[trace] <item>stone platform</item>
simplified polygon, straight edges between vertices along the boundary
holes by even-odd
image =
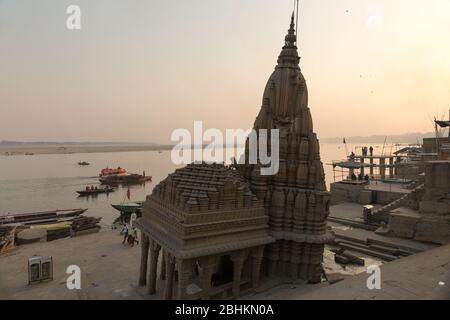
[[[308,300],[395,300],[399,299],[404,300],[442,299],[450,300],[450,245],[448,245],[385,264],[381,266],[381,290],[369,290],[366,285],[369,275],[365,273],[346,278],[342,281],[332,285],[324,284],[312,287],[297,285],[286,285],[275,288],[251,297],[253,299],[272,299],[279,300],[283,299]]]
[[[116,299],[131,299],[135,300],[148,299],[163,299],[162,295],[149,296],[144,288],[138,286],[138,275],[140,255],[140,244],[132,248],[121,244],[122,238],[117,231],[108,231],[76,238],[58,240],[53,242],[32,244],[20,247],[0,257],[0,299],[39,299],[43,300]],[[355,276],[350,276],[342,282],[332,285],[325,283],[314,285],[308,285],[303,282],[286,283],[282,284],[274,279],[257,294],[244,297],[244,299],[404,299],[421,299],[443,297],[448,286],[439,286],[440,281],[450,284],[450,279],[446,279],[450,270],[450,245],[382,265],[382,290],[378,292],[369,291],[363,287],[367,278],[365,273]],[[50,282],[27,286],[27,264],[28,258],[35,255],[52,255],[54,260],[54,280]],[[82,273],[82,290],[67,290],[66,281],[68,276],[65,272],[67,267],[73,264],[80,266]]]

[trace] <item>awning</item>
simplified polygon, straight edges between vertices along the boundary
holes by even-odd
[[[339,167],[347,169],[360,169],[368,167],[373,167],[377,166],[374,164],[370,164],[358,162],[347,161],[343,161],[341,162],[337,162],[333,163],[333,167]]]
[[[441,121],[435,120],[435,123],[441,127],[443,128],[450,127],[450,121]]]
[[[402,154],[415,153],[420,153],[422,150],[422,148],[418,147],[405,147],[393,153],[396,155]]]

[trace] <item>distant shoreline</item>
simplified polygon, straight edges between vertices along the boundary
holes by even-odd
[[[5,141],[0,141],[0,156],[31,155],[69,154],[128,152],[151,151],[165,151],[172,150],[176,144],[168,145],[160,145],[153,143],[99,142],[27,142]],[[359,136],[345,138],[348,144],[354,144],[363,143],[367,144],[374,143],[382,143],[386,139],[388,144],[414,144],[426,137],[433,137],[433,133],[411,133],[400,135],[392,135],[387,137],[382,135],[365,137]],[[336,144],[343,144],[343,138],[320,138],[319,143]]]
[[[107,153],[124,152],[158,151],[171,151],[176,145],[162,145],[139,143],[85,143],[73,144],[51,143],[22,143],[17,145],[9,144],[4,145],[0,144],[0,156],[16,156],[25,155],[29,156],[36,155],[71,154]],[[206,144],[201,147],[205,148],[209,144]]]
[[[173,145],[138,144],[116,144],[118,143],[110,144],[69,144],[65,145],[57,143],[53,144],[30,144],[8,145],[0,145],[0,156],[37,155],[66,154],[101,153],[124,152],[153,151],[163,151],[172,150]]]

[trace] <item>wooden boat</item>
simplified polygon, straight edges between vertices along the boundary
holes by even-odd
[[[78,162],[78,165],[81,166],[88,166],[91,164],[88,162],[82,161],[84,162]]]
[[[92,190],[86,190],[76,191],[80,196],[84,196],[95,195],[105,193],[115,192],[115,189],[111,187],[103,187],[105,188],[100,188]]]
[[[151,176],[145,176],[138,174],[114,174],[116,175],[111,175],[99,178],[100,182],[103,184],[111,185],[124,184],[138,184],[153,180]]]
[[[120,167],[119,167],[115,169],[107,168],[102,169],[99,175],[99,177],[106,177],[111,175],[126,174],[127,172],[127,170]]]
[[[123,202],[125,203],[117,204],[111,204],[112,207],[122,213],[127,214],[131,214],[141,210],[143,202]]]
[[[0,216],[0,225],[19,225],[23,224],[27,225],[38,224],[45,224],[59,221],[64,220],[68,220],[76,218],[88,210],[86,209],[70,209],[66,210],[57,210],[51,211],[30,213],[18,214],[9,214]]]

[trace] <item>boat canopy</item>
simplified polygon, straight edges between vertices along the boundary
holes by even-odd
[[[394,155],[406,154],[411,153],[419,153],[423,150],[422,149],[421,147],[406,147],[394,152]]]
[[[333,167],[339,167],[347,169],[360,169],[368,167],[374,167],[377,165],[359,162],[349,161],[340,161],[342,162],[337,162],[333,163]]]
[[[441,127],[441,128],[445,128],[450,127],[450,121],[441,121],[435,120],[435,123]]]

